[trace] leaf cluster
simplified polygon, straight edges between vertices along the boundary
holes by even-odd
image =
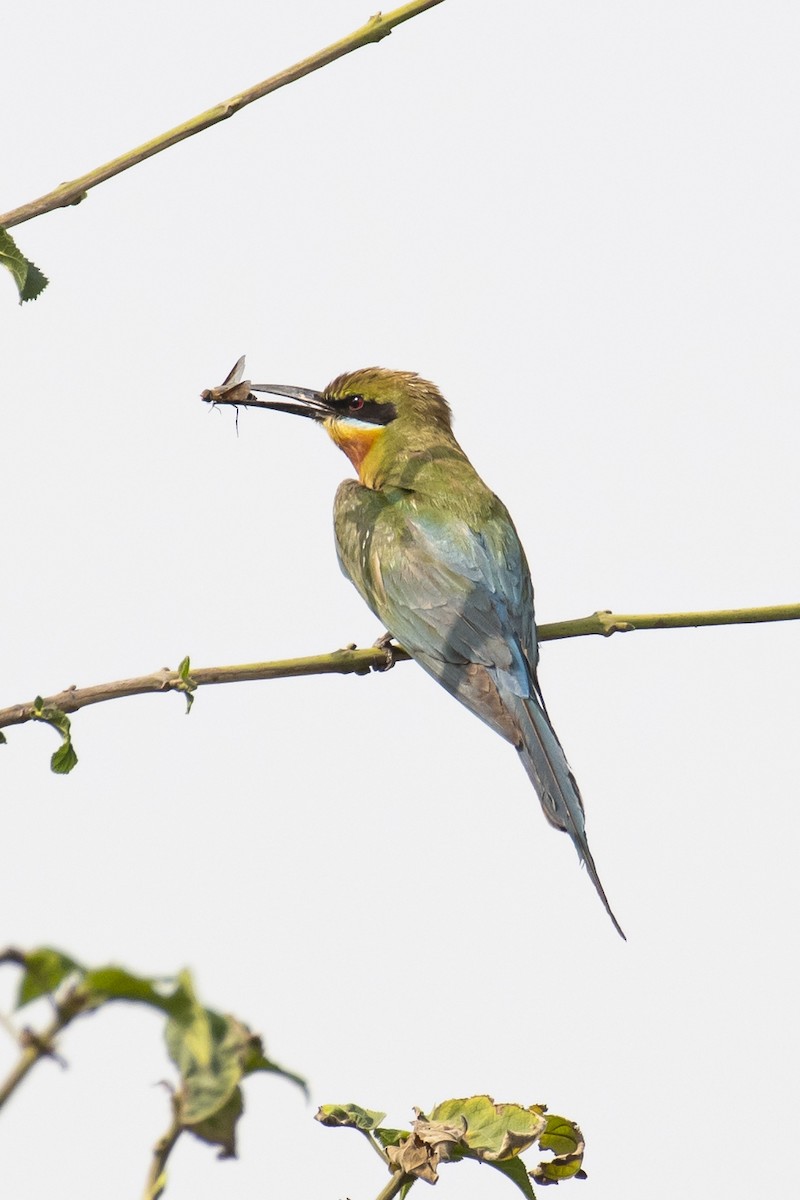
[[[206,1008],[198,999],[191,973],[183,969],[173,978],[146,978],[114,964],[89,969],[58,949],[43,947],[29,952],[9,951],[0,959],[23,967],[15,1005],[19,1009],[44,996],[50,997],[57,1013],[53,1028],[37,1038],[28,1033],[22,1040],[39,1057],[55,1054],[54,1037],[76,1018],[118,1001],[144,1005],[165,1016],[164,1034],[168,1055],[177,1070],[178,1082],[171,1094],[176,1132],[186,1131],[219,1148],[221,1158],[236,1155],[236,1125],[243,1111],[242,1082],[247,1076],[264,1071],[279,1075],[306,1090],[304,1079],[267,1058],[261,1038],[235,1017]]]
[[[0,1108],[34,1064],[45,1057],[57,1058],[56,1039],[73,1020],[119,1001],[151,1007],[165,1018],[163,1029],[167,1052],[179,1076],[171,1091],[172,1120],[167,1131],[156,1145],[144,1200],[158,1200],[166,1186],[166,1162],[179,1137],[186,1132],[218,1148],[220,1158],[235,1157],[237,1125],[245,1108],[241,1084],[248,1075],[274,1073],[306,1090],[305,1080],[267,1057],[262,1040],[239,1019],[204,1006],[198,998],[191,974],[185,969],[170,977],[146,977],[114,964],[90,968],[57,948],[41,947],[31,951],[5,950],[0,961],[21,968],[15,1006],[17,1011],[46,996],[56,1013],[52,1024],[42,1032],[21,1031],[21,1060],[0,1092]],[[441,1102],[427,1114],[418,1109],[408,1130],[384,1125],[386,1114],[353,1104],[330,1104],[320,1107],[315,1118],[325,1126],[356,1129],[380,1156],[390,1176],[378,1200],[405,1195],[417,1179],[436,1184],[441,1164],[473,1159],[502,1173],[529,1200],[535,1200],[532,1183],[549,1184],[586,1176],[582,1167],[584,1144],[579,1126],[567,1118],[547,1113],[546,1105],[499,1104],[485,1094]],[[551,1155],[529,1169],[520,1157],[535,1146]]]
[[[435,1106],[427,1116],[418,1109],[409,1131],[384,1126],[385,1113],[366,1109],[354,1104],[321,1106],[315,1117],[325,1126],[356,1129],[370,1140],[394,1175],[397,1195],[404,1196],[418,1178],[434,1185],[438,1180],[439,1165],[469,1159],[492,1166],[511,1181],[528,1200],[536,1200],[531,1180],[541,1184],[554,1184],[569,1179],[587,1177],[582,1168],[584,1141],[579,1127],[569,1119],[548,1113],[545,1105],[535,1104],[526,1107],[512,1103],[498,1104],[489,1095],[477,1095],[466,1098],[447,1100]],[[522,1161],[521,1155],[536,1145],[553,1155],[529,1170]]]

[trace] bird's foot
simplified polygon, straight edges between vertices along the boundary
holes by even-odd
[[[376,665],[372,668],[380,673],[391,669],[395,664],[397,660],[396,653],[397,648],[393,642],[393,635],[387,631],[373,643],[374,648],[383,650],[385,654],[385,663],[381,665]]]

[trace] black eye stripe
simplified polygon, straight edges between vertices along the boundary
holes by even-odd
[[[359,393],[353,393],[341,397],[331,398],[328,402],[337,414],[345,418],[351,414],[359,420],[376,425],[388,425],[397,415],[396,407],[390,403],[380,403],[366,397]]]

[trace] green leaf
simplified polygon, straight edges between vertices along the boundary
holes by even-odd
[[[184,1124],[193,1125],[221,1111],[237,1089],[242,1076],[240,1051],[242,1039],[241,1028],[233,1018],[226,1018],[198,1008],[190,1022],[177,1022],[172,1018],[173,1034],[170,1052],[180,1068],[183,1081],[182,1119]],[[176,1037],[176,1025],[181,1033]]]
[[[527,1171],[522,1161],[518,1156],[500,1161],[490,1161],[486,1164],[499,1171],[518,1187],[527,1200],[537,1200]]]
[[[236,1157],[236,1127],[244,1109],[242,1090],[237,1086],[224,1104],[211,1114],[189,1126],[191,1133],[207,1143],[221,1146],[219,1158]]]
[[[7,744],[7,739],[1,729],[0,732],[0,744]]]
[[[369,1132],[376,1129],[385,1117],[386,1113],[366,1109],[354,1104],[336,1105],[332,1104],[320,1106],[314,1118],[326,1127],[349,1127]]]
[[[379,1127],[374,1130],[374,1135],[380,1142],[382,1146],[386,1147],[392,1145],[396,1145],[405,1140],[410,1136],[408,1130],[400,1130],[383,1127]]]
[[[565,1118],[554,1114],[547,1114],[546,1119],[546,1128],[540,1139],[540,1144],[543,1149],[549,1149],[558,1155],[565,1155],[575,1153],[583,1144],[582,1134],[577,1125]]]
[[[99,1003],[114,1000],[120,1000],[145,1004],[169,1015],[181,1014],[192,1002],[179,981],[176,985],[174,980],[140,977],[118,966],[110,965],[87,971],[84,978],[84,987],[91,997]]]
[[[70,732],[70,721],[64,712],[56,707],[50,706],[43,706],[39,718],[49,724],[66,738]]]
[[[204,1008],[197,999],[190,974],[184,970],[178,977],[181,1003],[175,1003],[167,1022],[165,1031],[168,1053],[180,1072],[181,1084],[177,1094],[178,1110],[182,1126],[203,1140],[221,1146],[221,1157],[235,1156],[236,1123],[244,1110],[240,1082],[247,1075],[262,1071],[279,1073],[305,1089],[305,1081],[266,1059],[261,1040],[236,1018]],[[177,989],[171,1005],[178,995]]]
[[[45,947],[27,954],[15,949],[7,951],[3,960],[25,966],[19,991],[18,1007],[55,991],[72,976],[76,986],[65,993],[61,1009],[71,997],[73,1016],[115,1000],[144,1004],[168,1015],[165,1030],[168,1051],[182,1078],[175,1098],[181,1126],[206,1142],[219,1146],[221,1157],[236,1156],[236,1127],[244,1106],[240,1083],[244,1076],[260,1072],[277,1073],[306,1089],[305,1081],[266,1058],[262,1041],[237,1019],[205,1008],[198,1002],[190,974],[184,970],[173,980],[142,977],[114,964],[89,970],[55,949]]]
[[[47,285],[48,281],[41,271],[29,260],[22,253],[7,230],[0,228],[0,264],[8,269],[13,277],[17,287],[21,303],[37,298]]]
[[[191,1128],[222,1112],[237,1090],[249,1058],[252,1065],[252,1034],[246,1026],[231,1016],[224,1016],[202,1007],[195,997],[191,978],[187,972],[182,972],[179,978],[189,1001],[181,1011],[170,1016],[165,1030],[168,1052],[181,1074],[180,1109],[182,1124]]]
[[[66,978],[74,974],[84,975],[84,968],[73,959],[57,950],[47,947],[43,947],[25,954],[25,970],[18,993],[16,1007],[20,1008],[43,995],[54,993]]]
[[[187,707],[186,710],[186,716],[190,713],[192,705],[194,701],[194,692],[197,688],[197,683],[190,677],[190,659],[188,655],[181,660],[177,670],[178,675],[181,682],[177,690],[182,691],[185,695]]]
[[[493,1162],[509,1159],[523,1152],[535,1143],[546,1128],[546,1120],[540,1106],[522,1107],[515,1104],[497,1104],[486,1094],[462,1099],[452,1099],[437,1106],[429,1116],[429,1121],[453,1124],[463,1119],[466,1123],[466,1130],[462,1140],[468,1154],[481,1160]]]
[[[37,696],[34,701],[32,719],[48,724],[62,736],[62,744],[51,757],[51,768],[54,773],[63,774],[69,773],[79,761],[71,740],[71,722],[64,712],[55,706],[45,705],[42,697]]]
[[[580,1128],[574,1123],[563,1117],[555,1115],[547,1115],[545,1129],[538,1142],[543,1150],[553,1150],[555,1157],[551,1160],[542,1162],[530,1173],[534,1180],[543,1183],[552,1183],[571,1178],[585,1178],[586,1174],[582,1169],[584,1142]]]
[[[322,1106],[314,1118],[325,1126],[357,1128],[384,1148],[392,1170],[408,1176],[400,1193],[403,1197],[417,1177],[435,1184],[441,1164],[452,1163],[468,1158],[486,1163],[501,1173],[529,1200],[536,1200],[531,1178],[543,1184],[554,1183],[570,1178],[586,1178],[582,1169],[583,1137],[577,1125],[562,1116],[548,1116],[544,1105],[496,1104],[488,1094],[444,1101],[435,1107],[428,1117],[418,1109],[410,1131],[385,1128],[380,1124],[386,1114],[365,1109],[355,1104]],[[529,1172],[519,1155],[538,1142],[543,1149],[553,1151],[555,1157]]]
[[[287,1070],[265,1056],[262,1039],[258,1035],[250,1034],[242,1052],[242,1076],[246,1077],[251,1074],[261,1072],[275,1073],[299,1086],[308,1099],[308,1087],[306,1081],[301,1077]]]
[[[55,773],[64,775],[70,773],[77,764],[78,758],[71,741],[68,737],[62,744],[51,756],[50,764],[51,770]]]

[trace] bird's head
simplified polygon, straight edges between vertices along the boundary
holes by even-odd
[[[308,417],[322,424],[332,439],[346,454],[356,469],[362,482],[372,486],[378,464],[388,455],[395,455],[405,448],[423,448],[426,441],[452,437],[450,409],[436,386],[413,373],[374,367],[340,375],[322,391],[281,385],[249,384],[251,391],[266,394],[274,398],[257,401],[260,406]]]

